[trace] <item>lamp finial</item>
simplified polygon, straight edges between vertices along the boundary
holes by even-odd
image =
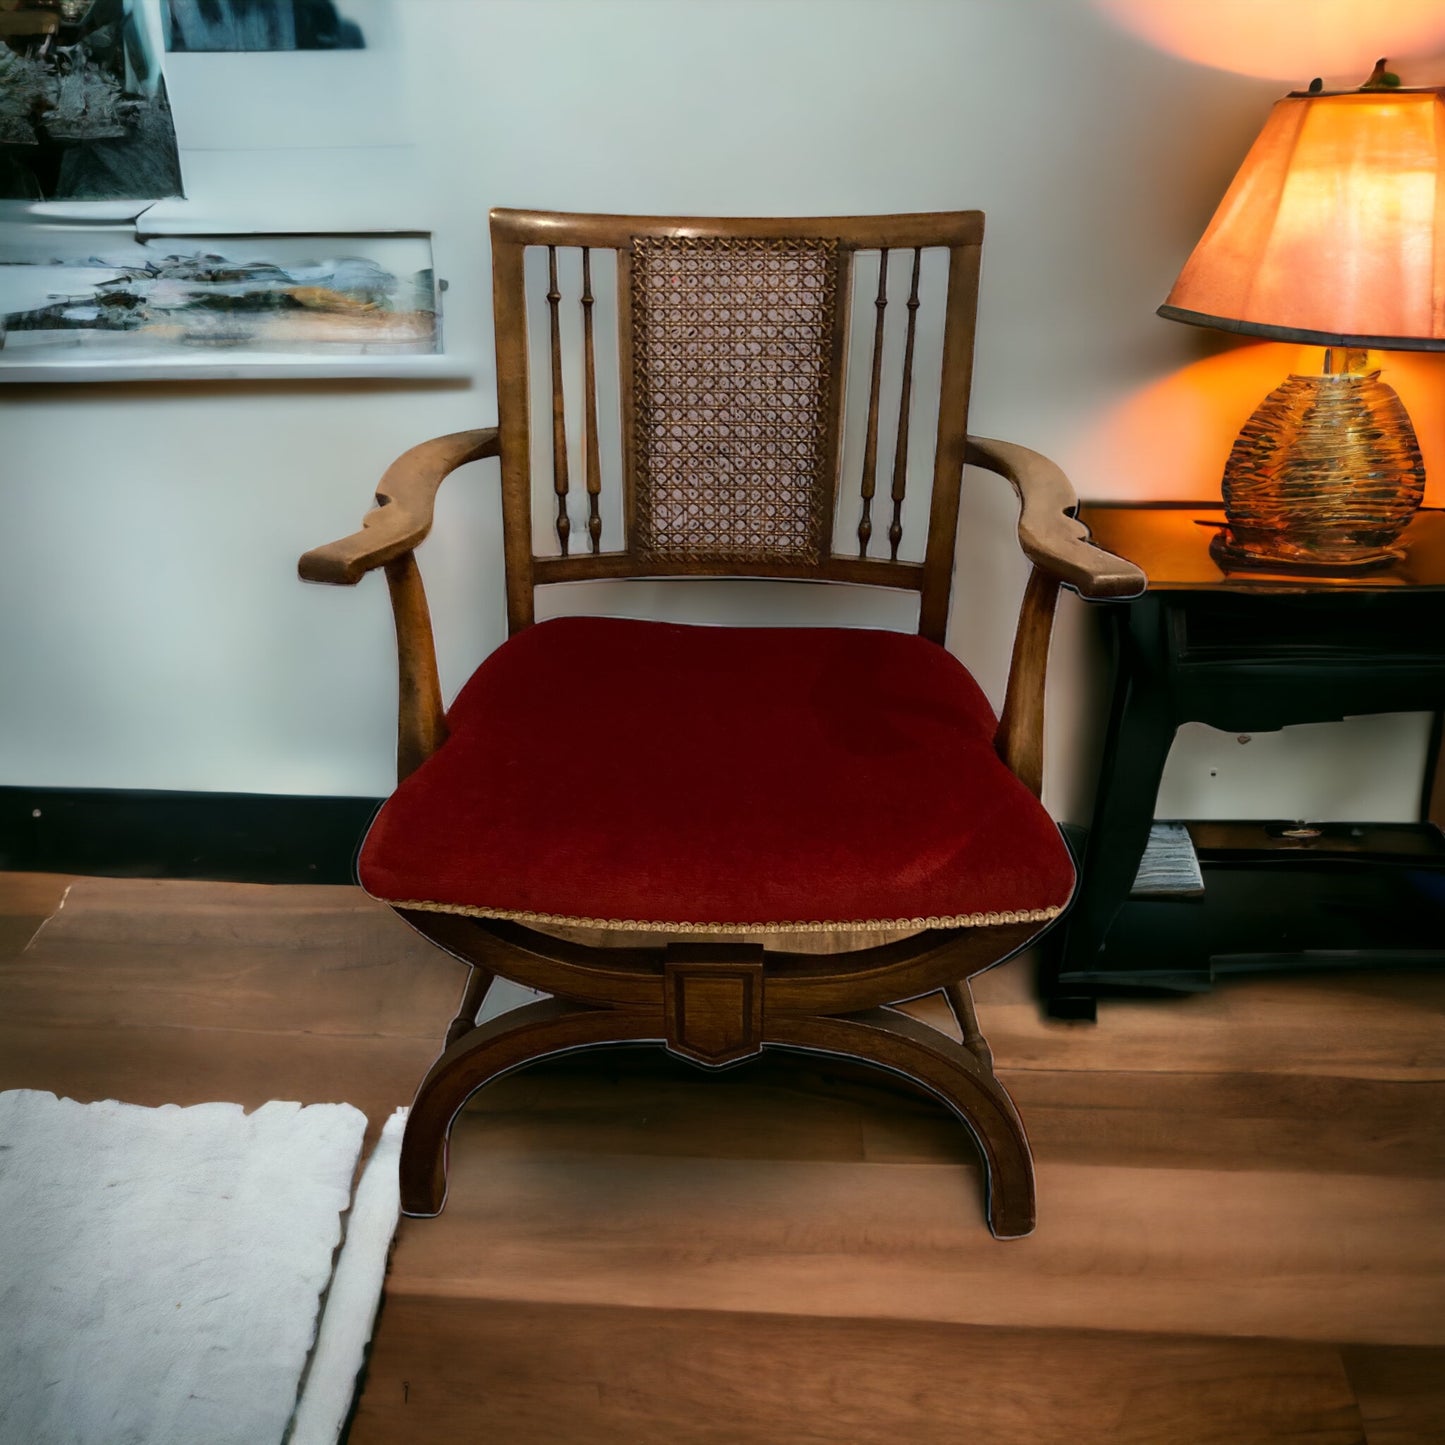
[[[1387,59],[1382,57],[1376,61],[1374,68],[1368,78],[1360,87],[1361,91],[1398,88],[1401,84],[1400,77],[1386,69]]]

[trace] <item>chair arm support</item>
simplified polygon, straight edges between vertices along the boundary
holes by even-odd
[[[399,782],[411,773],[445,741],[447,734],[429,612],[413,549],[430,533],[436,490],[449,473],[467,462],[499,454],[498,430],[491,428],[449,434],[408,449],[388,468],[376,490],[377,508],[366,515],[360,532],[303,554],[297,567],[302,580],[352,586],[369,571],[384,567],[396,625],[399,679],[397,761]]]
[[[1091,600],[1139,596],[1146,588],[1146,576],[1137,566],[1098,547],[1091,543],[1088,530],[1073,514],[1079,502],[1070,483],[1059,467],[1037,452],[1015,444],[970,436],[967,443],[966,461],[993,471],[1009,480],[1022,503],[1018,529],[1020,545],[1033,564]]]
[[[500,454],[499,433],[495,427],[454,433],[419,444],[405,452],[386,470],[376,490],[376,508],[364,516],[361,531],[307,552],[299,560],[298,573],[303,580],[336,585],[354,585],[366,574],[413,550],[428,534],[432,525],[435,494],[447,474],[468,462]]]
[[[1146,579],[1140,568],[1091,544],[1087,528],[1073,515],[1078,501],[1066,475],[1046,457],[1022,446],[969,436],[965,460],[1006,477],[1021,500],[1018,541],[1033,567],[1022,605],[1015,638],[1005,701],[994,743],[1002,759],[1037,797],[1043,787],[1044,713],[1047,660],[1059,585],[1066,584],[1090,600],[1137,596],[1145,589]]]

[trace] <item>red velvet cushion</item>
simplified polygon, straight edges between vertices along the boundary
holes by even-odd
[[[568,617],[531,626],[503,645],[473,675],[449,712],[450,739],[386,802],[364,843],[359,866],[363,887],[385,901],[544,921],[621,925],[913,924],[916,920],[985,923],[998,912],[1050,917],[1070,899],[1073,868],[1054,823],[993,752],[995,719],[977,684],[950,653],[920,637],[872,630],[722,628]]]

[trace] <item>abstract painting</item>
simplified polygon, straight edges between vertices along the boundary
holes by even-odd
[[[152,10],[144,0],[0,0],[0,199],[30,201],[79,200],[154,200],[183,194],[173,121],[157,52]]]
[[[341,50],[365,48],[363,27],[341,14],[333,0],[165,0],[165,33],[167,49],[174,52]]]
[[[127,230],[35,225],[13,227],[29,257],[0,263],[0,372],[43,364],[105,366],[180,360],[315,359],[435,354],[440,348],[430,237],[421,233],[314,235],[172,236],[137,238]],[[21,247],[9,243],[0,252],[10,259]]]

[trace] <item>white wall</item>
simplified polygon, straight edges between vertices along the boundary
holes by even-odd
[[[0,784],[379,794],[390,786],[395,688],[385,589],[375,577],[354,591],[302,586],[293,571],[300,550],[355,527],[383,464],[415,440],[494,420],[486,213],[491,205],[677,213],[806,214],[979,207],[988,214],[972,429],[1050,451],[1089,497],[1210,496],[1232,433],[1213,413],[1246,415],[1255,397],[1168,398],[1172,426],[1162,442],[1140,397],[1220,346],[1153,314],[1281,85],[1182,60],[1137,37],[1087,0],[400,0],[391,11],[401,55],[387,100],[397,144],[297,146],[268,157],[197,149],[183,154],[193,216],[252,210],[257,226],[391,225],[432,229],[447,290],[446,344],[471,363],[471,384],[273,384],[8,388],[0,396],[0,511],[7,545],[0,573]],[[1337,727],[1294,766],[1287,737],[1267,768],[1221,779],[1217,745],[1176,756],[1165,791],[1178,812],[1409,817],[1418,792],[1424,723],[1413,717]],[[443,492],[437,532],[423,551],[448,695],[503,633],[495,470],[486,462],[459,472]],[[971,478],[951,642],[999,700],[1023,565],[998,547],[1012,516],[1005,487]],[[1097,644],[1081,604],[1062,614],[1051,699],[1049,802],[1078,816],[1097,739]],[[316,105],[337,129],[323,56],[268,72],[268,106]],[[1445,450],[1426,398],[1426,460],[1445,476]],[[1363,745],[1391,754],[1381,768],[1340,767]],[[1422,396],[1441,375],[1414,372]]]

